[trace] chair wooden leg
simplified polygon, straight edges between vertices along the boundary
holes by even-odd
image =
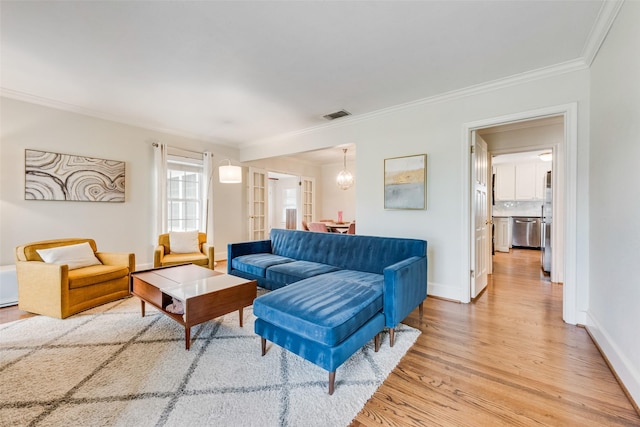
[[[378,352],[380,347],[380,335],[378,332],[374,338],[374,346],[375,352]]]
[[[424,311],[424,310],[423,306],[424,302],[421,302],[419,305],[419,318],[422,319]]]
[[[395,332],[394,328],[390,328],[389,330],[390,342],[390,347],[392,347],[394,346]]]
[[[262,337],[261,340],[261,345],[262,355],[263,357],[266,353],[266,339]]]
[[[335,371],[331,372],[329,372],[329,385],[328,394],[331,395],[333,394],[335,386]]]

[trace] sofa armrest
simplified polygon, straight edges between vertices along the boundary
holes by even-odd
[[[244,255],[263,253],[271,253],[271,240],[262,240],[258,241],[254,241],[235,243],[228,243],[227,266],[228,273],[230,273],[232,269],[232,260],[237,257]]]
[[[203,242],[202,246],[202,250],[203,254],[207,256],[208,260],[208,268],[213,270],[215,266],[215,253],[214,246]]]
[[[392,328],[398,324],[426,298],[427,294],[427,257],[411,257],[385,268],[383,272],[384,276],[384,283],[383,287],[384,299],[384,305],[383,309],[386,320],[386,326]]]
[[[165,254],[164,251],[165,249],[163,245],[160,245],[155,248],[154,253],[154,268],[156,268],[161,267],[161,263],[163,258]]]
[[[50,264],[39,261],[16,261],[16,272],[18,284],[18,294],[19,306],[21,310],[36,312],[61,318],[62,314],[61,309],[61,302],[67,300],[69,291],[68,284],[68,266],[65,264]],[[46,302],[46,312],[39,311],[42,301]]]
[[[123,253],[101,252],[95,252],[96,256],[102,264],[107,265],[111,265],[115,266],[120,265],[124,265],[128,266],[130,272],[135,271],[135,254],[131,253]]]

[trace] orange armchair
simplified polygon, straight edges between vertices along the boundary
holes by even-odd
[[[18,305],[21,310],[62,319],[82,311],[129,296],[129,273],[135,270],[135,255],[131,253],[116,253],[98,252],[95,241],[91,239],[75,238],[67,238],[29,243],[16,248],[16,269],[18,284]],[[73,264],[73,259],[68,262],[45,262],[37,250],[58,250],[62,247],[76,245],[87,245],[91,246],[85,248],[89,255],[96,258],[94,265],[78,267]]]
[[[158,239],[158,245],[154,252],[154,268],[187,263],[191,263],[205,267],[213,270],[215,265],[214,254],[214,246],[206,244],[206,233],[198,233],[198,251],[187,253],[171,253],[170,234],[166,233],[160,235]]]

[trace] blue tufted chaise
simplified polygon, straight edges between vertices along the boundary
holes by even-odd
[[[394,342],[394,328],[412,311],[418,306],[422,316],[423,302],[427,295],[427,242],[423,240],[274,229],[269,240],[228,244],[227,270],[229,274],[257,281],[259,286],[273,291],[255,299],[253,309],[256,317],[255,332],[262,337],[262,354],[266,353],[266,339],[329,371],[329,394],[333,394],[336,368],[370,340],[375,338],[375,351],[379,346],[379,334],[385,327],[389,328],[391,347]]]

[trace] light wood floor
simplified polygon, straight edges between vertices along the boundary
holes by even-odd
[[[420,321],[416,310],[403,322],[422,331],[416,343],[366,405],[354,421],[353,426],[577,426],[640,426],[640,418],[584,328],[565,324],[562,320],[562,285],[552,283],[540,272],[539,251],[520,249],[507,253],[497,253],[494,257],[494,271],[486,290],[472,304],[462,304],[431,298],[425,302],[424,317]]]
[[[562,286],[551,282],[540,272],[538,251],[514,250],[509,254],[497,253],[494,259],[494,273],[486,290],[472,304],[460,304],[429,297],[425,303],[425,315],[420,321],[416,310],[404,322],[422,331],[421,336],[351,424],[355,427],[373,426],[640,426],[640,419],[585,330],[580,327],[565,324],[562,320]],[[0,324],[30,315],[12,307],[0,309]],[[220,264],[215,268],[224,271],[225,266]],[[339,389],[339,368],[336,382]]]

